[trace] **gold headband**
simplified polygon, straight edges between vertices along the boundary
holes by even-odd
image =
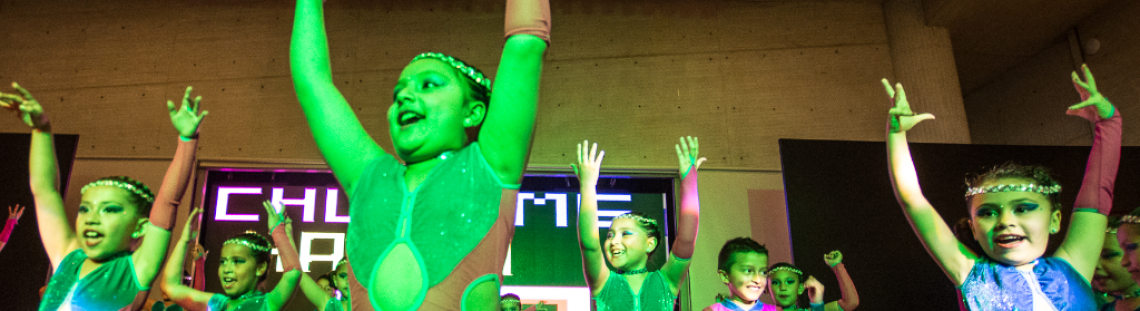
[[[223,243],[223,245],[230,244],[242,245],[247,247],[254,251],[265,252],[267,253],[271,251],[271,248],[256,244],[250,242],[244,239],[238,238],[231,238]],[[257,234],[251,230],[244,233],[250,233]]]
[[[780,267],[773,268],[768,271],[769,275],[773,274],[778,271],[787,271],[792,272],[798,275],[802,276],[802,272],[798,269],[788,266],[778,266]]]

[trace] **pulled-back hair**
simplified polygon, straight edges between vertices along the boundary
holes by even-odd
[[[257,264],[268,264],[273,246],[269,239],[251,230],[233,237],[225,242],[224,244],[237,244],[247,247]],[[269,273],[263,273],[258,280],[260,282],[265,281]]]
[[[639,227],[645,231],[648,237],[653,237],[657,242],[652,249],[649,249],[649,256],[653,255],[660,244],[665,243],[661,239],[659,226],[656,220],[648,217],[644,214],[639,212],[629,212],[616,217],[613,219],[627,218],[633,220]]]
[[[799,269],[795,266],[789,263],[785,262],[781,262],[770,265],[768,268],[769,278],[771,278],[772,270],[779,270],[780,268],[791,269],[796,271],[800,271],[802,273],[798,273],[798,280],[801,284],[806,280],[806,276],[802,272],[803,271]]]
[[[107,185],[122,189],[129,194],[128,201],[136,206],[137,214],[143,217],[149,216],[155,195],[145,184],[140,181],[124,176],[108,176],[97,179],[82,188],[81,193],[85,191],[88,187],[100,185]]]
[[[966,183],[968,187],[979,187],[986,182],[1006,178],[1020,178],[1032,180],[1035,185],[1046,187],[1051,187],[1059,185],[1053,176],[1051,170],[1046,167],[1038,165],[1022,165],[1012,162],[1008,162],[994,167],[986,173],[979,174],[972,177],[968,177]],[[1058,192],[1046,195],[1051,203],[1051,210],[1060,210],[1060,194]],[[972,196],[965,198],[968,204]]]
[[[722,271],[729,271],[735,262],[735,258],[734,255],[738,253],[747,253],[754,252],[766,256],[768,255],[768,251],[765,246],[748,237],[738,237],[728,240],[722,247],[718,256],[718,269]]]

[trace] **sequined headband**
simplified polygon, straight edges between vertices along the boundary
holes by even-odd
[[[102,180],[98,180],[90,183],[81,188],[81,194],[85,193],[89,188],[99,186],[111,186],[123,189],[141,197],[149,204],[154,202],[155,198],[149,191],[135,186],[135,185],[125,182],[117,180],[111,180],[106,179]]]
[[[655,226],[657,225],[657,220],[649,218],[639,215],[630,213],[626,213],[613,218],[615,219],[628,218],[640,223],[646,223],[651,224]]]
[[[510,298],[506,298],[502,299],[500,303],[521,303],[521,301],[512,297],[508,297]]]
[[[970,197],[978,194],[1002,192],[1030,192],[1049,195],[1061,192],[1061,185],[1045,186],[1032,184],[1026,185],[1000,185],[984,187],[969,187],[966,192],[965,197]]]
[[[233,238],[224,242],[223,245],[229,244],[233,244],[242,245],[247,247],[255,251],[266,252],[270,252],[271,250],[270,248],[260,245],[255,244],[243,239],[239,238]]]
[[[1123,224],[1140,224],[1140,216],[1132,215],[1126,215],[1121,218],[1120,222]]]
[[[788,266],[778,266],[780,267],[773,268],[768,271],[769,276],[770,275],[778,271],[788,271],[796,274],[802,276],[802,271],[799,270],[795,268]]]
[[[451,56],[445,54],[434,52],[425,52],[413,58],[412,62],[422,59],[435,59],[446,63],[460,72],[467,77],[486,88],[489,94],[491,90],[492,83],[491,79],[486,77],[482,72]]]

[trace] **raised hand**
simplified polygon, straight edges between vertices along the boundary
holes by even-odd
[[[1097,89],[1094,78],[1086,63],[1081,66],[1085,81],[1082,82],[1076,71],[1072,72],[1072,81],[1081,98],[1082,102],[1069,107],[1066,114],[1080,116],[1094,122],[1097,120],[1097,116],[1104,119],[1111,118],[1115,112],[1115,108]],[[1090,106],[1095,109],[1083,109]]]
[[[284,207],[280,205],[274,205],[271,200],[267,200],[262,203],[266,210],[268,219],[269,231],[271,235],[275,228],[276,229],[277,226],[282,224],[286,219]],[[290,229],[287,226],[286,229]],[[291,223],[287,225],[291,225]]]
[[[11,206],[8,208],[9,212],[9,215],[7,219],[12,220],[12,219],[17,220],[21,217],[24,211],[25,207],[21,207],[21,206],[17,204],[16,206],[12,207]]]
[[[679,161],[679,174],[686,177],[690,169],[697,169],[708,158],[698,158],[699,143],[698,138],[689,136],[680,138],[680,144],[675,145],[675,147]]]
[[[535,306],[534,310],[535,309],[537,311],[543,311],[547,308],[545,308],[546,302],[544,301],[539,301]]]
[[[199,215],[203,212],[201,207],[196,208],[192,209],[187,217],[187,221],[183,228],[182,237],[182,242],[187,243],[191,241],[196,241],[197,235],[198,234],[197,227],[197,223],[199,219]]]
[[[890,133],[902,133],[907,131],[920,122],[926,120],[935,118],[932,114],[926,113],[917,115],[912,111],[906,98],[905,92],[901,83],[897,83],[893,88],[885,77],[881,81],[889,97],[891,98],[893,106],[889,111],[890,117]]]
[[[168,100],[167,105],[171,120],[173,124],[180,136],[188,138],[195,137],[200,123],[209,112],[200,110],[199,104],[201,100],[201,96],[197,96],[191,100],[191,95],[192,87],[187,87],[185,94],[181,102],[181,106],[176,108],[174,101]]]
[[[823,284],[816,279],[812,276],[809,276],[807,280],[804,282],[804,286],[808,295],[809,299],[812,304],[819,304],[823,303],[824,297],[823,299],[824,288]]]
[[[582,144],[578,144],[578,164],[572,166],[581,183],[585,184],[590,183],[596,185],[598,179],[600,174],[600,167],[605,154],[604,149],[599,153],[596,142],[591,148],[588,142],[584,140]]]
[[[18,117],[26,124],[34,129],[39,129],[43,130],[48,129],[50,124],[46,114],[43,111],[42,106],[34,98],[29,91],[19,86],[17,83],[13,82],[12,87],[18,91],[22,95],[8,94],[0,92],[0,107],[8,109],[17,113]]]
[[[834,250],[824,255],[824,260],[830,267],[834,267],[842,262],[842,255],[840,251]]]

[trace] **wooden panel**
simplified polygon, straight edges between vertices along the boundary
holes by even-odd
[[[1095,75],[1098,87],[1107,98],[1116,106],[1126,118],[1132,116],[1134,111],[1140,111],[1140,57],[1140,34],[1135,30],[1140,28],[1140,22],[1136,18],[1140,13],[1140,3],[1133,1],[1125,1],[1108,7],[1080,23],[1077,28],[1082,39],[1098,39],[1102,46],[1097,53],[1085,56],[1085,60]],[[1128,134],[1140,132],[1140,122],[1132,122],[1124,121],[1124,145],[1140,145],[1140,135]]]

